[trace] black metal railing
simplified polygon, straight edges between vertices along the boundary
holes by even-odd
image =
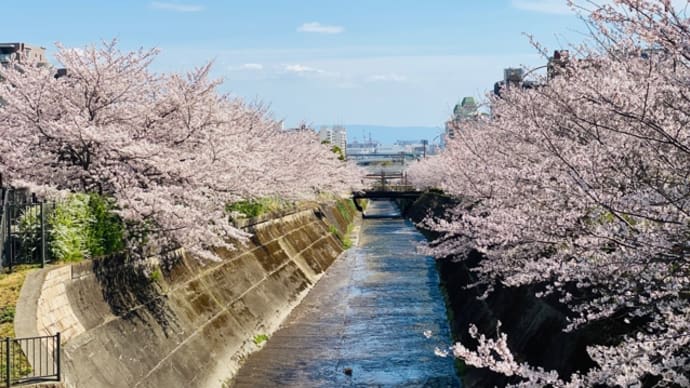
[[[7,244],[9,227],[7,218],[6,213],[7,214],[9,190],[1,186],[0,182],[0,248],[0,270],[2,270],[4,260],[5,256],[5,251]],[[1,181],[1,174],[0,179]]]
[[[14,266],[21,264],[39,264],[43,265],[53,260],[47,247],[48,234],[47,223],[48,215],[54,210],[56,205],[54,202],[38,201],[36,197],[23,190],[8,189],[3,189],[4,197],[0,218],[0,270],[7,269],[11,272]]]
[[[21,338],[5,338],[2,342],[0,348],[0,359],[2,363],[0,373],[2,387],[28,383],[48,381],[60,381],[61,372],[60,343],[60,332],[53,336],[48,336]]]

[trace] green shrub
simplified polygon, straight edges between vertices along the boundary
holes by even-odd
[[[89,236],[87,242],[87,248],[91,256],[103,256],[124,250],[124,227],[121,220],[114,212],[115,208],[114,201],[105,197],[93,193],[89,195],[89,206],[92,217],[92,222],[89,228]]]
[[[15,306],[7,306],[0,309],[0,324],[5,323],[9,323],[13,322],[15,314]]]
[[[40,206],[35,205],[26,208],[18,218],[16,224],[15,230],[20,241],[21,247],[20,256],[23,257],[32,258],[40,246],[41,236]]]
[[[88,244],[90,233],[90,226],[94,221],[88,204],[89,196],[85,194],[72,194],[63,202],[58,203],[49,219],[50,229],[50,249],[56,259],[67,261],[78,261],[83,259],[89,257]]]
[[[121,220],[114,212],[115,206],[113,201],[97,194],[89,194],[77,193],[69,195],[65,201],[58,202],[48,221],[50,232],[50,241],[49,245],[54,258],[65,261],[78,261],[86,258],[103,256],[124,250],[124,226]]]

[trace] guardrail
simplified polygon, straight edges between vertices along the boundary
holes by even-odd
[[[60,381],[61,375],[60,342],[60,332],[53,336],[47,336],[20,338],[5,338],[1,341],[0,352],[1,369],[0,374],[0,383],[2,387],[31,383],[51,381]]]

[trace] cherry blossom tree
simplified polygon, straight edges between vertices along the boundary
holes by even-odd
[[[185,74],[156,74],[149,67],[157,54],[157,50],[121,52],[114,42],[74,50],[58,45],[57,59],[68,74],[57,79],[53,68],[28,65],[11,65],[1,69],[0,100],[6,101],[0,109],[0,171],[12,184],[28,186],[42,193],[61,191],[97,192],[116,199],[120,216],[133,225],[144,226],[160,246],[184,246],[198,256],[215,260],[214,247],[232,248],[232,241],[243,241],[248,235],[230,224],[224,210],[227,203],[247,198],[276,195],[290,200],[309,198],[322,191],[343,193],[359,180],[359,170],[339,160],[318,142],[314,134],[284,132],[263,106],[249,104],[218,92],[220,81],[209,79],[210,63]]]
[[[613,320],[629,326],[628,333],[611,346],[592,344],[587,351],[598,366],[587,372],[566,377],[515,361],[504,334],[493,340],[471,331],[480,344],[476,351],[456,343],[452,352],[470,364],[523,378],[522,386],[638,386],[645,380],[660,386],[690,386],[690,178],[690,100],[687,94],[690,76],[690,24],[683,8],[674,7],[670,1],[617,0],[594,9],[588,17],[594,33],[591,42],[573,49],[577,54],[563,74],[532,90],[509,89],[491,101],[492,119],[468,124],[457,130],[444,155],[409,168],[408,177],[421,186],[436,186],[465,200],[442,219],[427,220],[427,226],[445,234],[444,238],[430,244],[429,251],[438,256],[463,255],[470,249],[479,249],[486,257],[475,270],[480,280],[476,286],[491,292],[494,285],[518,286],[536,283],[544,289],[538,296],[556,294],[571,311],[569,331],[603,320]],[[434,180],[434,171],[445,171]]]

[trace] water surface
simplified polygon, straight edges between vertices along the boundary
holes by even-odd
[[[434,356],[434,347],[447,347],[450,341],[449,327],[434,260],[416,253],[416,246],[423,238],[409,221],[398,218],[364,219],[358,246],[351,249],[336,261],[316,286],[260,351],[251,356],[237,375],[233,385],[240,387],[321,387],[362,386],[386,387],[401,386],[456,387],[460,385],[456,377],[452,359]],[[397,209],[388,201],[371,202],[367,214],[381,217],[398,215]],[[432,332],[431,338],[426,338],[425,331]]]

